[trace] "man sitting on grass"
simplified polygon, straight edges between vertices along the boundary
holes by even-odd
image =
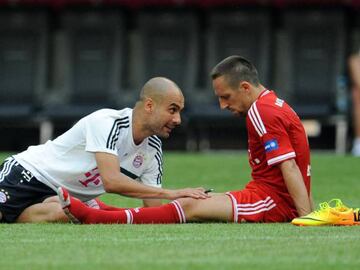
[[[252,179],[244,189],[214,195],[204,200],[198,200],[190,198],[184,198],[173,201],[169,204],[157,207],[129,209],[120,211],[107,211],[92,209],[74,198],[70,197],[66,189],[59,189],[59,196],[65,210],[70,216],[83,223],[184,223],[190,221],[257,222],[288,222],[296,217],[309,214],[312,210],[312,205],[310,171],[310,152],[306,133],[299,118],[290,106],[281,99],[277,97],[275,93],[265,88],[259,81],[257,70],[249,61],[239,56],[232,56],[225,59],[215,66],[211,73],[212,83],[220,104],[220,109],[227,109],[237,116],[245,116],[248,135],[248,142],[249,162],[252,169]]]
[[[181,123],[180,113],[184,106],[184,99],[181,89],[171,80],[159,76],[148,81],[142,89],[140,96],[133,109],[125,108],[121,110],[105,109],[99,110],[81,119],[69,130],[54,140],[38,146],[31,146],[27,150],[6,159],[0,167],[0,222],[12,223],[17,222],[53,222],[68,221],[67,217],[63,212],[56,195],[57,187],[65,187],[74,196],[99,208],[115,210],[94,199],[105,192],[119,194],[131,197],[143,199],[145,206],[155,206],[161,205],[160,199],[166,199],[171,200],[183,197],[207,198],[203,188],[193,188],[174,190],[161,188],[163,171],[162,164],[162,145],[159,137],[168,138],[172,130]]]

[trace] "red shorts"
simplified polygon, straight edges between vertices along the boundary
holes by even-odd
[[[231,198],[233,208],[234,220],[235,223],[248,222],[264,222],[268,223],[275,222],[288,222],[295,218],[296,216],[295,212],[286,205],[279,200],[276,195],[272,196],[261,191],[256,189],[243,189],[245,190],[227,192],[226,194]]]

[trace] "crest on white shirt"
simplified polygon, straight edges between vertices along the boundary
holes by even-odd
[[[137,153],[133,161],[133,166],[136,168],[138,168],[143,164],[144,160],[144,155],[142,154]]]

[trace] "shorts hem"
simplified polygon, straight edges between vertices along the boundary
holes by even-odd
[[[230,192],[226,192],[225,194],[230,197],[232,205],[233,213],[233,221],[234,223],[238,223],[237,207],[237,203],[235,198]]]

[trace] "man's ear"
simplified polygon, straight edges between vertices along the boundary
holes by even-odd
[[[155,104],[154,103],[153,99],[149,98],[146,98],[144,102],[144,107],[146,112],[151,113],[153,112]]]
[[[239,88],[244,90],[244,91],[248,93],[249,92],[251,88],[251,84],[250,83],[246,81],[242,81],[241,83],[240,81]]]

